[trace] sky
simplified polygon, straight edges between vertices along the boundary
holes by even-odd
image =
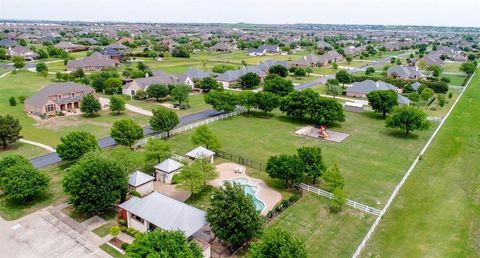
[[[0,0],[0,19],[52,20],[57,21],[115,21],[138,22],[180,22],[185,23],[198,22],[235,23],[240,22],[270,24],[301,23],[342,24],[369,24],[402,25],[468,26],[480,28],[480,0],[230,0],[74,0]]]

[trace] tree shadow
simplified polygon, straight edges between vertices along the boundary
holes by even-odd
[[[406,136],[405,131],[401,130],[391,130],[387,129],[383,131],[383,134],[393,137],[401,139],[411,140],[415,140],[419,139],[420,136],[411,132],[407,135]]]

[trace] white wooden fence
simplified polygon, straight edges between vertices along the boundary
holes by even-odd
[[[170,135],[174,135],[183,132],[187,131],[200,126],[209,124],[231,117],[238,115],[245,112],[246,111],[242,108],[239,109],[233,112],[227,113],[213,117],[202,120],[194,123],[188,124],[184,126],[175,128],[169,132]],[[153,139],[157,139],[166,138],[168,134],[166,133],[168,132],[163,132],[155,135],[149,136],[138,141],[135,145],[135,147],[144,146],[149,140]]]
[[[355,201],[344,198],[346,200],[346,204],[356,209],[358,209],[370,214],[377,216],[379,215],[381,211],[377,209],[371,207],[364,204],[359,203]],[[299,186],[303,189],[307,191],[312,192],[316,194],[327,198],[332,199],[335,195],[329,192],[309,185],[302,183]]]

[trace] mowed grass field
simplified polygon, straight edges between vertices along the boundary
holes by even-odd
[[[236,116],[208,126],[218,137],[223,146],[222,150],[260,162],[266,163],[270,156],[282,154],[294,154],[299,147],[315,145],[321,147],[328,165],[338,164],[341,172],[345,178],[345,191],[350,198],[375,207],[382,207],[389,194],[408,168],[431,133],[432,129],[405,137],[400,132],[384,129],[384,121],[375,113],[350,113],[346,112],[346,121],[339,126],[328,129],[351,134],[343,143],[333,143],[314,138],[295,135],[295,131],[305,126],[304,122],[292,121],[279,113],[267,118],[257,114]],[[183,154],[195,147],[190,139],[191,131],[175,136],[168,140],[177,153]]]
[[[346,206],[340,213],[336,214],[330,213],[328,206],[328,201],[326,198],[317,196],[311,193],[306,193],[302,199],[284,211],[270,223],[267,227],[280,227],[294,234],[304,240],[310,257],[351,257],[357,246],[361,241],[368,229],[375,219],[375,217],[358,210]]]
[[[384,217],[368,247],[364,252],[364,256],[368,258],[371,254],[383,257],[480,257],[480,162],[479,158],[480,140],[480,124],[477,117],[480,112],[480,74],[477,69],[477,73],[472,82],[431,145]]]

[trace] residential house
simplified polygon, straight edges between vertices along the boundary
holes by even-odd
[[[201,146],[199,146],[194,149],[186,153],[186,155],[189,159],[193,160],[198,159],[206,159],[210,161],[213,165],[215,154],[215,152]]]
[[[155,179],[154,177],[142,172],[138,171],[135,172],[129,175],[128,182],[128,187],[130,191],[135,191],[139,193],[143,196],[144,196],[154,191],[154,187],[153,182]]]
[[[423,85],[421,83],[417,82],[416,82],[412,84],[411,85],[413,89],[413,90],[418,91],[418,89]]]
[[[417,66],[390,66],[387,71],[387,75],[392,77],[404,79],[417,79],[426,77],[422,74],[422,73],[418,68]]]
[[[328,49],[332,49],[332,46],[328,43],[324,41],[318,41],[317,44],[317,48],[320,49],[324,49],[324,50]]]
[[[116,49],[108,47],[106,47],[100,51],[100,54],[107,56],[111,59],[118,62],[121,62],[124,56],[124,54],[120,51]]]
[[[82,45],[74,44],[70,42],[60,42],[53,46],[56,48],[61,49],[62,49],[68,52],[74,52],[83,51],[88,49],[88,47]]]
[[[90,87],[72,82],[67,82],[63,83],[56,83],[48,85],[43,88],[35,94],[25,100],[25,111],[30,114],[41,117],[46,117],[55,115],[59,112],[70,112],[74,113],[79,112],[80,102],[85,95],[94,93],[94,89],[90,88]]]
[[[251,56],[256,56],[273,54],[277,54],[280,52],[280,48],[278,46],[274,45],[261,45],[260,47],[256,48],[252,48],[248,50],[248,55]]]
[[[210,51],[225,52],[231,52],[235,49],[233,47],[228,44],[224,42],[219,42],[209,48]]]
[[[115,68],[117,67],[118,63],[117,61],[113,60],[109,57],[101,54],[97,52],[91,53],[91,55],[81,59],[75,60],[69,60],[67,63],[67,71],[74,71],[78,69],[82,69],[84,71],[101,71],[106,69]]]
[[[0,42],[0,47],[7,48],[13,47],[18,44],[17,43],[17,42],[11,39],[5,38],[7,39],[1,39]]]
[[[290,66],[289,65],[287,61],[268,60],[266,60],[257,65],[258,68],[266,73],[268,73],[269,70],[272,66],[279,65],[286,67]]]
[[[37,58],[37,54],[32,50],[23,46],[19,45],[18,45],[14,47],[9,47],[7,51],[7,56],[13,57],[14,56],[20,56],[24,58],[25,60],[29,61],[34,60]]]
[[[290,66],[297,67],[320,66],[322,66],[320,58],[318,56],[311,54],[310,54],[290,63]]]
[[[134,39],[129,37],[123,37],[121,38],[114,43],[119,45],[125,43],[125,42],[132,43],[134,42]]]
[[[382,81],[364,80],[365,81],[357,82],[353,83],[351,87],[347,88],[346,92],[346,96],[352,97],[365,98],[369,92],[377,90],[393,90],[397,92],[400,90],[395,86],[388,83]]]
[[[119,44],[113,43],[109,45],[104,48],[108,48],[113,49],[119,51],[125,51],[129,49],[128,47],[122,44]]]
[[[221,83],[225,88],[229,87],[232,83],[234,83],[238,81],[240,77],[248,73],[253,73],[257,74],[260,78],[262,80],[266,77],[266,73],[256,66],[247,66],[243,67],[238,70],[233,70],[227,71],[217,76],[217,81]]]
[[[210,77],[211,76],[209,73],[202,70],[198,68],[194,67],[187,69],[186,75],[190,78],[195,81],[198,80],[200,80],[206,77]]]
[[[127,222],[128,226],[142,232],[154,231],[157,227],[162,230],[179,230],[183,232],[186,237],[190,237],[208,224],[206,220],[206,212],[162,194],[155,191],[143,198],[133,197],[118,206],[122,209],[122,216]]]
[[[178,85],[182,84],[190,86],[193,90],[194,84],[193,80],[188,75],[184,74],[178,75],[170,75],[166,73],[159,70],[152,71],[153,75],[147,77],[134,79],[134,80],[124,85],[122,89],[122,93],[131,97],[135,96],[139,90],[146,91],[150,85],[154,84],[171,85]]]
[[[154,166],[155,170],[155,176],[157,181],[160,181],[166,184],[171,184],[174,175],[180,173],[181,170],[184,165],[181,163],[177,161],[170,158],[169,158]]]

